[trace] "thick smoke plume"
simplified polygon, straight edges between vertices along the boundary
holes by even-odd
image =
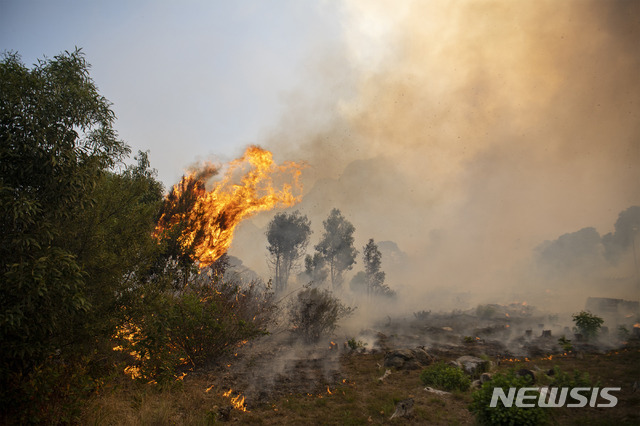
[[[309,86],[290,96],[292,108],[270,135],[268,146],[284,158],[304,159],[310,166],[304,173],[305,195],[297,208],[309,216],[314,226],[312,245],[329,210],[337,206],[356,227],[356,246],[360,249],[369,238],[395,242],[411,261],[388,274],[387,283],[397,291],[406,311],[491,301],[500,302],[522,300],[570,310],[584,307],[585,289],[604,295],[603,282],[572,281],[556,290],[557,279],[536,263],[536,248],[565,234],[592,227],[578,237],[586,239],[611,232],[620,212],[640,203],[640,58],[640,2],[558,1],[515,2],[505,1],[434,1],[394,2],[351,1],[343,4],[343,43],[310,60]],[[234,251],[256,270],[264,270],[264,254],[250,256],[246,251],[255,251],[256,239],[248,246],[249,235],[260,235],[268,217],[243,227]],[[623,282],[610,297],[639,298],[629,255],[618,270],[605,261],[600,278],[618,274]]]

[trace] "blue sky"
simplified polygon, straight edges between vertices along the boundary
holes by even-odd
[[[313,91],[313,83],[305,80],[304,66],[314,55],[314,51],[341,37],[340,14],[334,3],[296,0],[286,1],[74,1],[2,0],[0,4],[0,50],[17,50],[27,65],[44,56],[51,57],[63,51],[81,47],[92,65],[91,73],[102,94],[111,101],[118,118],[116,128],[122,138],[136,150],[150,150],[152,165],[158,169],[160,178],[168,185],[176,181],[187,166],[195,161],[213,158],[225,160],[238,156],[247,144],[260,143],[264,134],[283,115],[283,97],[303,85]]]

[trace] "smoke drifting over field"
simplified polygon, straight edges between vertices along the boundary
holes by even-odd
[[[631,1],[512,2],[508,1],[411,2],[353,1],[343,7],[344,45],[330,47],[310,61],[310,86],[291,96],[291,109],[264,144],[283,159],[304,160],[310,165],[303,175],[305,194],[297,208],[310,217],[315,229],[312,244],[320,237],[322,221],[335,206],[356,226],[356,246],[360,250],[368,238],[393,241],[409,256],[410,262],[389,273],[387,283],[397,291],[407,310],[444,307],[469,292],[468,305],[482,301],[532,298],[529,303],[547,303],[549,308],[581,309],[587,294],[638,299],[638,288],[631,254],[614,263],[604,263],[595,274],[548,275],[534,260],[537,246],[586,227],[594,227],[600,235],[611,232],[620,212],[640,202],[640,57],[640,3]],[[254,268],[264,270],[264,256],[246,253],[257,245],[244,246],[242,234],[232,250]],[[245,236],[271,218],[266,215],[252,224],[243,224]],[[617,285],[604,285],[614,279]]]

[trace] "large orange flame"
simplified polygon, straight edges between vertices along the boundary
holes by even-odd
[[[159,236],[180,223],[180,234],[178,241],[184,249],[191,250],[200,267],[204,267],[213,263],[229,249],[237,224],[258,212],[272,209],[279,206],[284,207],[292,206],[301,200],[302,187],[299,179],[303,165],[287,162],[279,166],[274,163],[271,152],[253,145],[247,149],[242,157],[230,163],[222,179],[214,183],[212,190],[205,189],[208,180],[219,172],[217,167],[208,165],[183,177],[179,184],[175,185],[165,201],[163,212],[157,224],[155,235]],[[286,180],[279,188],[275,187],[274,180],[279,181]]]

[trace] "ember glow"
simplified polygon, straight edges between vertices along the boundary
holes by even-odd
[[[281,165],[276,165],[273,160],[272,153],[257,146],[252,146],[247,149],[242,157],[230,163],[222,179],[212,183],[213,187],[207,191],[208,181],[219,172],[219,168],[209,164],[183,177],[179,183],[173,187],[167,198],[155,232],[158,237],[179,225],[181,230],[179,241],[183,248],[192,251],[201,268],[210,265],[229,249],[237,225],[243,220],[259,212],[270,210],[276,207],[290,207],[301,200],[302,186],[299,179],[303,165],[287,161]]]

